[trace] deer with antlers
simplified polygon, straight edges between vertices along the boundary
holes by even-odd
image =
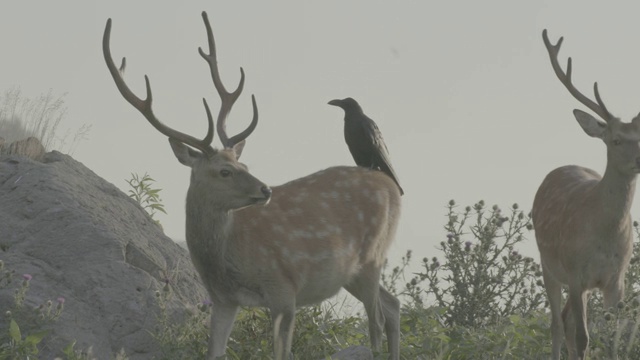
[[[640,169],[640,116],[636,116],[630,123],[624,123],[609,112],[600,98],[597,82],[593,84],[596,103],[578,91],[571,82],[571,58],[568,59],[566,73],[558,63],[558,55],[563,37],[555,45],[551,44],[544,29],[543,38],[555,73],[567,90],[580,102],[600,117],[602,121],[581,110],[574,110],[575,117],[587,135],[601,139],[607,147],[607,165],[603,176],[590,169],[578,166],[563,166],[552,171],[546,177],[535,195],[532,213],[537,243],[540,253],[544,282],[549,301],[551,313],[552,351],[553,359],[560,359],[563,331],[570,359],[585,359],[589,341],[586,308],[589,291],[598,288],[603,292],[606,308],[617,304],[624,296],[624,278],[632,253],[632,223],[630,213],[635,187],[636,177]],[[561,286],[568,285],[568,300],[561,311]]]
[[[211,333],[208,348],[208,359],[224,356],[228,340],[239,306],[261,306],[269,308],[273,322],[275,359],[289,358],[296,307],[317,303],[331,297],[343,287],[363,303],[369,320],[370,340],[374,349],[381,349],[383,329],[386,334],[391,359],[399,359],[399,301],[379,284],[380,273],[389,247],[394,238],[400,214],[400,192],[392,179],[381,172],[360,167],[332,167],[276,187],[271,188],[249,173],[246,166],[238,161],[246,139],[257,126],[258,116],[256,101],[252,95],[253,118],[248,128],[231,138],[226,134],[225,121],[233,105],[243,90],[244,72],[241,67],[241,79],[236,91],[228,92],[220,80],[214,39],[207,15],[203,12],[209,47],[209,55],[199,48],[200,54],[208,63],[214,84],[222,100],[217,120],[217,132],[224,148],[220,150],[211,146],[214,133],[212,116],[206,101],[204,105],[208,120],[208,132],[202,140],[175,130],[160,122],[152,111],[152,97],[149,79],[145,76],[147,97],[143,101],[129,89],[122,77],[125,59],[118,70],[110,53],[111,18],[107,22],[103,39],[103,52],[109,70],[122,96],[142,114],[150,124],[167,137],[178,161],[191,168],[191,178],[186,200],[186,240],[192,260],[214,304],[210,324]]]

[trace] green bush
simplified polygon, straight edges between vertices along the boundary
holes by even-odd
[[[515,314],[523,316],[541,308],[546,299],[541,279],[540,266],[530,257],[524,257],[514,247],[525,239],[524,232],[531,228],[530,216],[526,216],[514,203],[509,214],[505,216],[499,207],[495,205],[488,211],[482,201],[459,212],[453,200],[448,203],[447,223],[444,228],[446,232],[446,240],[442,241],[438,249],[442,252],[443,258],[442,264],[436,255],[431,259],[423,258],[421,271],[415,274],[400,293],[419,306],[432,300],[436,306],[446,310],[442,317],[446,326],[458,325],[473,328],[500,323],[504,318]],[[395,283],[409,264],[412,253],[408,252],[401,265],[383,279],[392,290],[397,293],[394,283],[389,283],[389,279]]]

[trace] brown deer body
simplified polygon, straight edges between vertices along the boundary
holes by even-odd
[[[393,180],[381,172],[357,167],[333,167],[273,188],[268,187],[248,172],[246,166],[238,162],[245,141],[257,124],[257,106],[253,98],[254,117],[250,126],[240,134],[230,138],[225,133],[225,119],[243,88],[244,72],[237,90],[228,94],[219,78],[213,37],[207,16],[203,14],[209,40],[210,54],[200,53],[209,64],[213,81],[223,102],[216,125],[224,150],[212,149],[213,121],[205,100],[209,129],[204,139],[200,140],[167,127],[156,118],[151,109],[151,89],[147,78],[147,99],[142,101],[129,90],[111,57],[109,43],[111,22],[107,22],[103,42],[105,59],[118,88],[126,100],[139,110],[155,128],[168,137],[174,153],[178,160],[192,169],[186,204],[186,238],[192,260],[213,301],[208,359],[224,356],[227,343],[239,306],[263,306],[270,309],[274,327],[274,351],[276,360],[289,357],[296,307],[317,303],[334,295],[343,287],[363,303],[368,316],[372,347],[380,349],[384,329],[392,359],[399,359],[399,301],[379,285],[379,278],[388,248],[393,240],[400,214],[400,193]]]
[[[607,147],[607,166],[603,177],[591,169],[575,166],[565,166],[554,170],[547,175],[537,192],[534,201],[532,215],[552,318],[552,359],[559,359],[564,332],[570,359],[585,359],[588,347],[587,315],[586,309],[589,292],[594,289],[600,289],[603,293],[606,307],[615,306],[624,296],[624,278],[632,253],[632,225],[630,210],[635,189],[635,181],[640,168],[640,120],[637,116],[631,123],[624,123],[610,114],[601,100],[596,83],[594,88],[597,104],[583,95],[571,84],[571,58],[565,74],[559,66],[557,58],[562,39],[555,45],[551,45],[544,30],[543,37],[556,75],[574,97],[601,117],[604,122],[580,110],[574,110],[574,115],[585,132],[590,136],[601,139]],[[568,297],[565,307],[561,311],[562,289],[563,284],[569,287]]]

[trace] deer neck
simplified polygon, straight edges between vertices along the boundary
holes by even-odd
[[[228,247],[233,225],[233,212],[216,208],[215,201],[208,196],[202,196],[202,192],[194,191],[190,188],[187,195],[186,208],[186,238],[188,247],[193,257],[200,257],[206,260],[207,265],[216,269],[208,269],[209,271],[216,270],[223,270],[225,267],[225,256],[229,251]]]
[[[602,214],[613,220],[626,221],[628,217],[633,200],[636,186],[636,174],[625,174],[616,169],[608,162],[604,175],[596,187],[596,192],[601,204]]]

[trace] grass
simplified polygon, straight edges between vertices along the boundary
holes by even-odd
[[[383,285],[402,300],[401,319],[401,359],[549,359],[551,352],[550,317],[540,276],[540,267],[533,258],[522,256],[516,249],[531,229],[530,217],[519,209],[517,204],[512,205],[506,214],[498,206],[488,207],[481,201],[471,206],[459,207],[452,201],[448,205],[447,221],[439,248],[440,256],[421,259],[419,272],[412,271],[414,255],[409,250],[396,267],[387,268],[382,279]],[[639,323],[640,303],[637,296],[640,279],[639,243],[640,233],[637,222],[633,261],[626,277],[627,297],[614,309],[602,309],[600,295],[592,296],[589,303],[590,359],[640,359]],[[299,309],[297,316],[292,350],[298,359],[329,359],[332,353],[351,346],[369,346],[366,321],[360,314],[346,315],[331,300],[318,306]],[[272,359],[272,326],[268,310],[260,308],[248,308],[241,311],[229,341],[227,355],[229,359]],[[197,328],[190,321],[180,324],[172,324],[175,336],[164,338],[163,346],[173,351],[173,358],[202,359],[206,351],[208,306],[205,313],[198,314]],[[195,350],[200,356],[180,357],[180,352]],[[387,353],[375,353],[375,359],[387,359]],[[200,340],[185,344],[181,338]]]
[[[57,96],[50,90],[33,98],[24,97],[20,88],[16,87],[8,90],[0,98],[0,137],[7,148],[10,143],[32,137],[39,139],[46,151],[57,150],[70,154],[74,152],[79,142],[87,137],[91,129],[91,125],[83,125],[73,133],[69,129],[63,133],[60,132],[60,125],[66,117],[67,111],[64,100],[65,94]]]
[[[396,267],[385,269],[382,284],[401,299],[401,359],[548,359],[551,352],[550,318],[540,280],[539,265],[531,258],[519,255],[517,247],[529,233],[531,219],[514,204],[504,213],[498,206],[488,207],[482,202],[466,207],[459,207],[452,201],[448,205],[447,218],[437,256],[418,261],[419,271],[414,271],[414,255],[409,250]],[[626,276],[626,298],[614,308],[603,310],[601,296],[596,294],[590,298],[589,308],[590,359],[640,359],[639,299],[640,285],[640,229],[635,222],[636,238],[632,263]],[[366,318],[359,313],[344,313],[344,304],[333,299],[316,306],[298,309],[292,350],[298,359],[330,359],[331,355],[347,347],[362,345],[369,347]],[[157,325],[152,332],[164,359],[204,359],[209,335],[208,320],[213,303],[205,302],[185,306],[184,316],[174,318],[170,316],[165,305],[173,295],[171,286],[168,282],[155,292],[158,304]],[[22,356],[37,356],[39,340],[48,335],[45,324],[57,319],[64,303],[46,302],[36,317],[22,313],[19,308],[28,294],[28,283],[33,280],[27,276],[16,280],[17,275],[3,268],[0,287],[15,287],[15,303],[9,311],[7,326],[0,328],[0,350]],[[239,315],[229,341],[227,359],[272,359],[272,324],[268,310],[261,308],[244,308]],[[91,352],[75,350],[73,343],[61,351],[61,359],[91,359]],[[376,359],[387,359],[388,353],[374,353]],[[126,354],[122,353],[110,358],[126,359]]]

